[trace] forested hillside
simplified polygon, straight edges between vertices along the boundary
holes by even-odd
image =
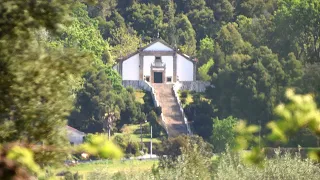
[[[41,42],[48,48],[55,49],[74,48],[91,55],[91,68],[85,74],[79,88],[73,92],[76,99],[75,107],[69,118],[69,124],[86,132],[95,132],[110,129],[115,132],[123,124],[140,122],[153,109],[144,107],[135,101],[131,90],[127,91],[121,85],[121,80],[118,74],[111,69],[118,59],[136,50],[156,38],[161,38],[181,51],[198,59],[198,80],[210,81],[214,88],[209,88],[205,95],[206,101],[197,100],[185,108],[189,120],[193,122],[195,132],[208,140],[212,134],[213,118],[225,119],[230,116],[247,120],[262,127],[262,134],[266,123],[275,118],[273,110],[278,103],[284,101],[284,92],[289,87],[294,87],[298,93],[313,93],[319,105],[320,104],[319,87],[320,52],[319,1],[315,0],[300,1],[286,0],[176,0],[99,0],[94,3],[86,1],[76,1],[70,6],[72,22],[66,25],[65,29],[58,34],[53,34],[40,31],[36,33]]]
[[[298,1],[288,0],[246,0],[242,1],[232,0],[154,0],[149,1],[137,0],[113,0],[107,1],[99,0],[97,5],[88,5],[86,9],[90,18],[98,20],[98,25],[101,35],[110,45],[111,56],[115,59],[135,50],[140,44],[144,44],[159,36],[173,46],[178,47],[182,52],[198,58],[198,79],[209,81],[216,87],[208,90],[205,97],[211,101],[196,101],[185,109],[194,123],[196,131],[200,134],[204,131],[212,131],[212,118],[218,118],[223,119],[229,116],[247,120],[251,123],[263,126],[274,117],[273,111],[275,105],[283,101],[285,89],[289,87],[294,87],[298,93],[313,93],[319,105],[320,104],[319,89],[320,34],[319,1],[315,0]],[[206,138],[210,137],[211,133],[204,136]]]
[[[205,95],[205,101],[196,98],[185,110],[188,116],[189,120],[193,122],[195,132],[207,139],[212,135],[213,118],[223,119],[232,116],[239,119],[244,119],[264,127],[266,123],[274,118],[274,106],[283,101],[285,89],[289,87],[294,87],[298,93],[313,93],[318,104],[320,104],[320,70],[320,24],[320,2],[316,0],[240,0],[110,0],[85,1],[79,0],[67,5],[67,18],[62,19],[63,13],[48,18],[57,17],[63,20],[60,24],[47,24],[45,28],[36,27],[27,32],[24,38],[42,47],[43,51],[55,54],[72,50],[82,53],[86,63],[78,63],[79,67],[84,74],[70,75],[68,93],[72,94],[76,104],[69,107],[72,111],[68,119],[70,125],[86,132],[100,132],[104,129],[115,131],[124,124],[141,122],[153,110],[149,105],[142,105],[135,101],[133,90],[122,88],[120,76],[111,68],[119,58],[134,51],[140,46],[148,43],[156,38],[161,38],[181,51],[198,59],[198,79],[212,82],[213,88],[209,88]],[[15,27],[9,17],[8,26],[3,20],[3,27]],[[4,28],[0,33],[10,35],[10,31]],[[20,36],[18,32],[11,37]],[[59,30],[50,31],[55,28]]]

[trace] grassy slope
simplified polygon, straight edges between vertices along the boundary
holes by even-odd
[[[132,141],[135,141],[140,142],[140,125],[139,124],[135,125],[127,125],[121,129],[123,133],[115,133],[114,136],[117,135],[128,135]],[[142,141],[145,142],[150,142],[151,138],[150,136],[150,132],[142,132]],[[162,141],[158,138],[154,138],[151,140],[155,143],[159,143]],[[141,125],[145,127],[150,125],[148,124],[150,123],[145,123],[145,124]]]
[[[131,140],[134,141],[140,142],[140,125],[138,124],[131,124],[122,128],[122,133],[116,133],[113,135],[129,135]],[[136,90],[135,93],[135,95],[136,101],[142,104],[144,104],[145,103],[143,99],[144,95],[145,97],[145,92],[140,90]],[[142,141],[145,142],[150,142],[151,139],[150,132],[142,132]],[[152,141],[155,143],[160,143],[161,141],[161,140],[157,138],[153,138]],[[149,126],[148,122],[142,125],[145,126]]]

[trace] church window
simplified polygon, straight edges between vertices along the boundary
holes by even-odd
[[[161,57],[155,57],[155,62],[157,63],[161,63]]]

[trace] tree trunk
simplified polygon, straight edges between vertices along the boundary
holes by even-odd
[[[110,140],[111,134],[110,127],[108,127],[108,140]]]
[[[140,135],[141,143],[140,141],[141,151],[143,146],[142,143],[143,143],[142,140],[142,123],[140,121]]]

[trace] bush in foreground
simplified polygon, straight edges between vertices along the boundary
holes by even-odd
[[[114,174],[110,174],[107,169],[94,171],[86,178],[97,180],[103,179],[124,180],[152,180],[156,179],[177,180],[205,180],[209,179],[220,180],[246,180],[257,179],[261,180],[278,179],[292,180],[301,179],[315,180],[320,178],[320,167],[308,159],[302,159],[299,155],[294,156],[288,153],[282,156],[278,151],[273,159],[266,159],[262,167],[251,165],[243,162],[243,160],[238,153],[227,152],[222,154],[217,158],[211,158],[204,157],[197,149],[195,145],[193,149],[182,148],[183,153],[173,162],[174,166],[154,167],[151,171],[119,172]]]
[[[299,155],[293,156],[288,153],[284,155],[279,155],[279,152],[276,152],[276,156],[271,159],[267,159],[263,165],[263,167],[258,167],[260,166],[246,164],[242,162],[243,159],[237,154],[226,153],[221,155],[218,163],[214,165],[213,170],[213,179],[217,179],[230,180],[236,179],[241,180],[254,179],[258,179],[262,180],[267,179],[290,179],[294,180],[299,179],[305,179],[312,180],[319,179],[320,173],[320,169],[318,165],[314,164],[311,160],[307,159],[302,159]]]

